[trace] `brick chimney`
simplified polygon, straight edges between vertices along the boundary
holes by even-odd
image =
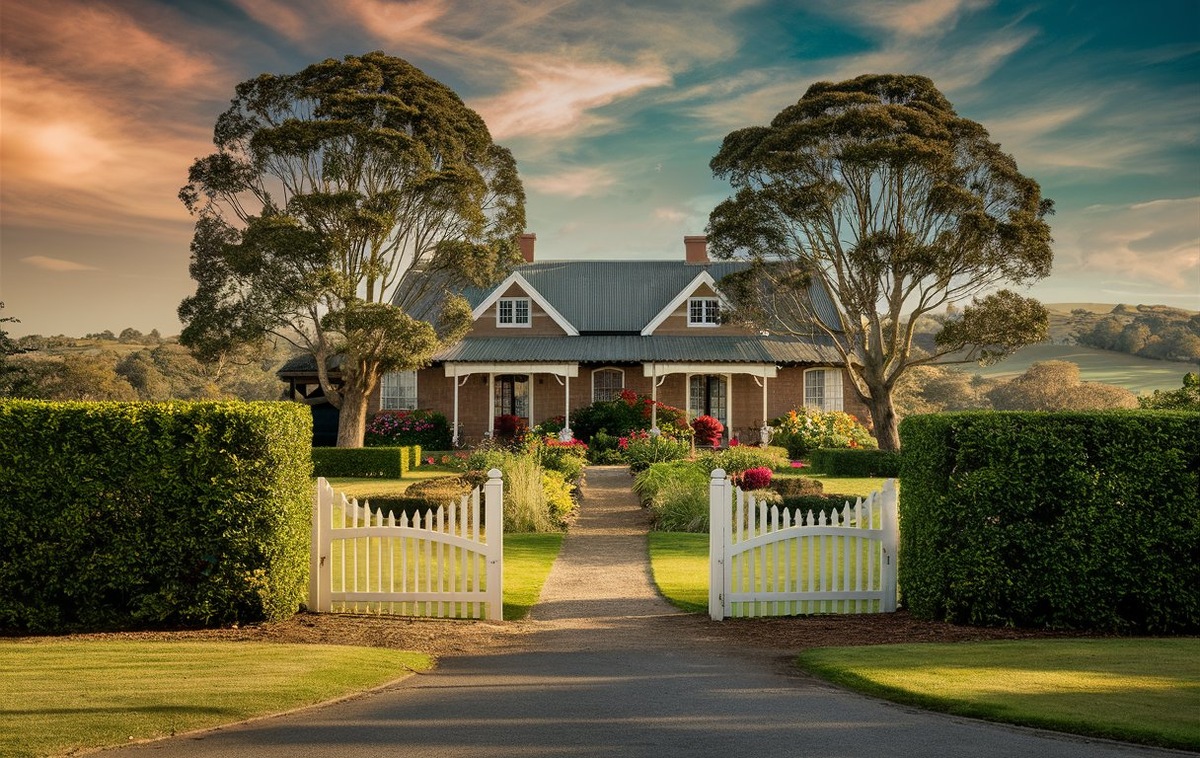
[[[707,253],[707,238],[704,234],[694,236],[684,236],[686,262],[690,264],[706,264],[710,262]]]
[[[521,252],[525,262],[530,263],[534,262],[536,237],[536,233],[524,233],[520,235],[519,243]]]

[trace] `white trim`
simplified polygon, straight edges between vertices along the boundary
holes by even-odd
[[[514,284],[521,288],[527,295],[543,309],[550,318],[570,336],[579,336],[578,330],[550,304],[548,300],[539,292],[518,272],[514,272],[494,289],[472,312],[473,319],[477,320],[493,306]]]
[[[538,373],[564,376],[577,377],[579,372],[579,363],[476,363],[446,362],[444,365],[445,377],[460,377],[478,373],[497,374],[533,374]]]
[[[614,371],[620,373],[621,377],[621,389],[625,389],[625,370],[623,369],[611,366],[605,366],[591,370],[591,402],[597,402],[595,395],[596,393],[596,385],[595,381],[597,373],[604,371]]]
[[[532,324],[532,302],[530,297],[501,297],[497,299],[495,315],[497,328],[531,328]],[[504,323],[501,319],[502,305],[506,302],[512,303],[512,322]],[[525,321],[517,321],[517,303],[522,301],[525,305]]]
[[[776,378],[778,367],[771,364],[699,363],[657,363],[650,362],[643,364],[644,377],[663,376],[667,374],[683,373],[688,374],[749,374],[760,377],[771,378]]]
[[[717,289],[715,280],[708,271],[702,271],[674,297],[670,303],[657,314],[641,331],[641,336],[649,336],[688,299],[693,296],[695,292],[701,285],[706,284],[712,289],[724,309],[730,307],[729,302]]]

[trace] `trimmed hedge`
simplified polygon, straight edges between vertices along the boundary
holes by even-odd
[[[161,626],[219,625],[285,618],[298,610],[306,594],[312,492],[310,450],[312,423],[307,407],[291,403],[51,403],[36,401],[0,401],[0,627],[38,633]]]
[[[1200,414],[1146,410],[1049,413],[956,413],[906,418],[899,427],[904,451],[899,578],[906,606],[918,617],[984,625],[1088,629],[1145,633],[1178,633],[1200,631]]]
[[[815,471],[834,476],[859,477],[895,477],[899,476],[901,466],[900,453],[875,449],[853,448],[822,448],[810,452],[810,464]]]
[[[413,456],[412,449],[408,447],[364,447],[362,448],[312,448],[311,454],[314,472],[314,476],[330,478],[339,477],[372,478],[404,478],[409,471]]]

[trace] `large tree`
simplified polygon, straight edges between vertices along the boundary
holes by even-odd
[[[750,270],[725,283],[742,316],[770,330],[833,341],[847,368],[855,392],[869,408],[881,448],[899,448],[892,391],[910,366],[930,363],[997,359],[1022,345],[1045,338],[1049,318],[1041,304],[997,287],[1004,283],[1023,284],[1049,275],[1052,257],[1050,231],[1045,219],[1053,205],[979,124],[958,115],[930,79],[921,76],[869,75],[843,82],[813,84],[796,104],[781,111],[768,126],[744,128],[728,135],[710,166],[716,176],[730,181],[736,193],[713,210],[707,232],[717,257],[749,257]],[[917,351],[912,343],[918,320],[926,314],[969,299],[973,301],[939,330],[934,351]],[[833,312],[814,307],[813,288],[825,291],[833,303]]]
[[[518,237],[524,227],[524,195],[511,152],[493,142],[484,122],[453,91],[402,60],[378,52],[317,63],[293,75],[262,75],[238,85],[230,108],[218,118],[214,131],[215,153],[195,161],[180,197],[197,217],[190,268],[198,290],[181,304],[182,340],[205,361],[222,360],[271,333],[294,343],[312,354],[324,394],[341,412],[338,445],[361,446],[368,398],[385,372],[420,368],[446,343],[458,340],[469,326],[470,310],[464,299],[451,293],[457,285],[493,282],[520,259]],[[416,279],[437,287],[412,287]]]

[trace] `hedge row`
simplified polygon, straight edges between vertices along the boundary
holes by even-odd
[[[37,632],[248,622],[286,617],[298,610],[306,591],[311,501],[311,417],[306,407],[289,403],[49,403],[33,401],[0,401],[0,628]]]
[[[381,478],[403,478],[420,463],[421,450],[419,446],[401,447],[325,448],[312,448],[312,457],[314,476],[330,478],[336,477]]]
[[[821,448],[809,452],[810,463],[814,471],[834,476],[857,477],[899,477],[901,462],[899,452],[861,448]]]
[[[1140,411],[1124,412],[1058,413],[964,413],[909,417],[899,426],[904,453],[899,578],[906,606],[918,617],[963,623],[1158,633],[1194,632],[1200,628],[1200,413]]]

